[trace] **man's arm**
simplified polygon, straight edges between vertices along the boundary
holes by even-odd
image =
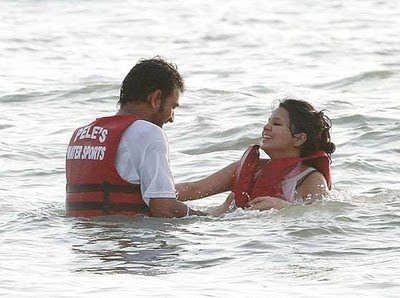
[[[207,214],[202,212],[191,209],[185,204],[179,201],[174,198],[154,198],[150,200],[149,206],[150,212],[150,216],[160,218],[179,218],[184,217],[188,215],[197,215],[202,216]]]

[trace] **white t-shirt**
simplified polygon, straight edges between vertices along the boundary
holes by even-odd
[[[144,120],[137,120],[126,129],[122,135],[117,152],[115,165],[120,176],[125,180],[131,183],[140,184],[142,196],[148,206],[151,198],[176,198],[174,182],[171,170],[169,164],[169,153],[168,142],[165,133],[159,126]]]

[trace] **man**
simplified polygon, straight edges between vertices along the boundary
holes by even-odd
[[[124,215],[145,214],[154,217],[174,218],[189,215],[204,215],[199,211],[195,211],[176,199],[174,183],[168,160],[169,156],[167,139],[162,128],[165,123],[173,122],[175,108],[179,106],[179,99],[185,88],[183,80],[175,65],[169,63],[158,57],[146,60],[140,60],[130,71],[122,83],[119,102],[119,110],[115,116],[99,118],[90,124],[77,129],[72,136],[67,152],[66,168],[67,184],[67,194],[66,203],[67,215],[77,216]]]

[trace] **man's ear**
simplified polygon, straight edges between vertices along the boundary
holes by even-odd
[[[305,143],[307,139],[307,137],[306,133],[298,133],[300,134],[295,134],[294,137],[295,138],[294,145],[295,147],[299,147]]]
[[[159,109],[161,105],[161,90],[156,90],[148,95],[147,99],[149,103],[150,103],[153,108]]]

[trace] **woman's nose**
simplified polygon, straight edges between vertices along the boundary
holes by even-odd
[[[271,125],[268,123],[266,123],[263,128],[263,130],[271,130]]]

